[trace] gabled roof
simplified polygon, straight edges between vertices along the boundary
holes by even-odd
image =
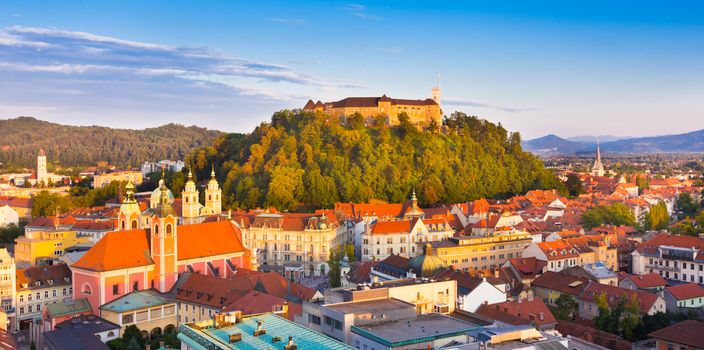
[[[515,258],[509,259],[510,264],[514,267],[516,271],[520,274],[521,278],[526,278],[535,277],[541,274],[543,270],[547,265],[547,261],[541,260],[534,257],[529,257],[525,258]]]
[[[151,258],[150,248],[148,242],[148,232],[143,229],[135,230],[109,232],[76,262],[71,267],[76,268],[94,271],[108,271],[133,267],[144,266],[150,265],[154,263]]]
[[[631,275],[627,276],[622,280],[628,280],[634,284],[637,288],[642,289],[646,289],[658,287],[662,287],[667,286],[667,283],[663,277],[656,273],[649,273],[642,275]]]
[[[295,315],[300,315],[302,312],[302,307],[300,304],[287,302],[286,299],[257,291],[251,291],[236,300],[223,310],[224,312],[233,311],[242,311],[244,315],[260,314],[274,311],[275,307],[281,306],[286,302],[288,306],[288,319],[293,321]]]
[[[91,306],[87,299],[83,298],[75,300],[65,301],[46,305],[47,317],[56,317],[87,312],[89,313],[93,310]]]
[[[178,249],[178,260],[184,260],[209,256],[241,252],[245,251],[241,239],[241,231],[233,224],[227,220],[180,226],[177,227]]]
[[[584,289],[589,283],[589,279],[572,276],[565,273],[562,273],[547,271],[531,282],[531,286],[544,288],[575,296],[579,296]]]
[[[675,299],[680,301],[685,300],[704,297],[704,289],[699,284],[693,283],[688,283],[675,286],[665,287],[666,291],[674,297]]]
[[[632,344],[625,340],[614,334],[603,331],[576,323],[558,320],[555,329],[563,335],[568,335],[586,340],[587,341],[606,348],[608,349],[621,350],[632,350]]]
[[[634,296],[638,299],[641,313],[645,314],[649,311],[658,299],[658,295],[637,290],[632,290],[615,286],[593,282],[588,285],[580,295],[580,299],[589,302],[594,302],[596,295],[603,293],[605,293],[607,297],[607,303],[611,306],[615,305],[622,297],[629,299]]]
[[[55,264],[57,265],[35,266],[22,270],[16,270],[16,281],[18,289],[24,289],[23,284],[27,284],[27,288],[45,288],[48,286],[53,286],[70,285],[72,276],[71,271],[66,264]]]
[[[483,304],[477,309],[476,313],[496,320],[515,325],[520,324],[524,324],[534,322],[536,326],[541,327],[557,323],[555,318],[549,309],[540,298],[536,298],[531,300],[526,299],[518,301],[510,301],[489,305]]]
[[[704,337],[701,335],[704,334],[704,322],[695,320],[686,320],[664,328],[660,329],[649,334],[650,337],[663,340],[674,343],[687,345],[698,348],[704,348]]]

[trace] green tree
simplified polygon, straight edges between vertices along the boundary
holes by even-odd
[[[669,224],[669,216],[666,205],[662,200],[658,204],[651,206],[650,210],[646,213],[645,218],[645,230],[661,230],[667,228]]]
[[[584,190],[582,182],[577,174],[572,173],[567,176],[566,184],[565,182],[568,193],[570,197],[577,197],[584,192]]]
[[[629,207],[622,203],[616,203],[608,206],[595,206],[590,208],[582,214],[582,219],[586,229],[590,229],[602,225],[627,225],[632,226],[637,225],[633,211]]]
[[[679,194],[676,202],[676,206],[678,211],[678,217],[680,220],[686,217],[691,217],[695,216],[700,209],[700,205],[693,198],[688,192],[684,192]]]
[[[272,172],[271,179],[267,193],[267,205],[287,210],[293,210],[298,206],[299,202],[297,199],[303,191],[303,178],[304,170],[288,167],[278,166]]]
[[[127,350],[141,350],[142,348],[139,343],[136,337],[132,337],[129,342],[127,346]]]
[[[358,112],[357,112],[352,115],[348,117],[347,121],[350,128],[354,130],[360,130],[364,128],[365,124],[365,119],[363,115]]]
[[[562,293],[555,301],[556,307],[553,313],[556,318],[562,320],[570,320],[574,317],[577,310],[578,304],[576,300],[571,295]]]

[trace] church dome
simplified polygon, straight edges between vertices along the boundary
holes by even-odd
[[[415,273],[417,277],[431,277],[440,271],[447,269],[448,265],[440,258],[432,254],[432,246],[427,242],[424,254],[421,254],[411,259],[408,265],[411,271]]]
[[[160,201],[161,193],[161,187],[164,186],[164,181],[165,180],[161,179],[159,181],[159,185],[152,193],[150,197],[150,201],[151,207],[155,207]],[[171,205],[174,201],[174,197],[171,191],[171,190],[167,189],[167,194],[169,198],[169,202]]]

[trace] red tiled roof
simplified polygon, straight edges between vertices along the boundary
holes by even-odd
[[[565,273],[562,273],[547,271],[534,280],[531,285],[548,289],[575,296],[579,296],[581,293],[589,283],[589,279],[572,276]]]
[[[117,231],[109,232],[76,262],[71,267],[94,271],[108,271],[133,267],[144,266],[153,264],[151,257],[150,248],[148,242],[148,234],[145,230],[139,229],[140,230]]]
[[[586,287],[580,296],[580,299],[585,301],[594,302],[595,296],[602,293],[605,293],[607,297],[607,301],[609,305],[615,305],[623,297],[630,299],[635,295],[639,302],[640,312],[644,314],[647,313],[658,299],[658,295],[646,292],[636,290],[632,290],[615,286],[593,282]]]
[[[677,300],[686,300],[695,298],[704,297],[704,289],[699,285],[695,283],[690,283],[674,286],[666,287],[667,292],[668,292]]]
[[[363,262],[359,263],[352,267],[348,276],[348,281],[358,284],[371,282],[370,277],[371,269],[380,263],[382,261],[371,261],[369,262]]]
[[[371,234],[375,234],[379,235],[388,234],[409,233],[413,226],[413,221],[409,220],[400,220],[396,221],[378,221],[372,226],[371,230]]]
[[[649,334],[650,337],[663,340],[674,343],[687,345],[698,348],[704,348],[704,328],[704,322],[695,320],[686,320],[665,328],[660,329]]]
[[[534,257],[530,257],[526,258],[515,258],[509,259],[510,264],[518,271],[522,278],[531,277],[535,277],[541,274],[543,269],[547,266],[547,261],[541,260]]]
[[[178,250],[177,252],[179,260],[184,260],[202,257],[241,252],[245,251],[241,239],[241,231],[233,224],[228,220],[204,223],[190,225],[177,226]]]
[[[288,319],[293,321],[295,315],[299,315],[302,314],[302,306],[299,304],[287,302],[285,299],[257,291],[251,291],[237,299],[227,307],[225,308],[224,312],[235,311],[241,311],[246,315],[266,313],[274,311],[275,307],[280,307],[286,302],[288,306]]]
[[[662,233],[638,245],[636,249],[639,253],[653,254],[657,252],[660,246],[671,246],[683,248],[690,248],[694,247],[704,251],[704,239],[697,237],[690,236],[672,235],[666,233]]]
[[[624,280],[628,280],[632,282],[637,288],[641,289],[645,289],[657,287],[662,286],[666,286],[667,282],[659,274],[655,273],[648,273],[650,274],[638,275],[630,275],[624,278]]]
[[[610,349],[619,350],[632,350],[632,344],[616,335],[590,327],[576,323],[558,320],[555,329],[560,333],[564,335],[568,335],[586,340],[597,345]]]
[[[556,323],[556,319],[548,308],[541,299],[537,298],[530,300],[510,301],[489,305],[483,304],[475,313],[501,321],[507,320],[511,324],[516,324],[513,318],[515,317],[530,322],[534,322],[536,326],[540,327]],[[507,314],[514,317],[509,318],[503,316]]]
[[[20,269],[16,271],[16,281],[18,289],[25,288],[21,285],[25,283],[29,286],[26,288],[32,288],[37,287],[36,282],[40,282],[40,287],[44,288],[50,285],[48,280],[51,280],[51,285],[69,285],[72,276],[71,271],[66,264],[56,264],[58,265],[35,266],[25,269]]]

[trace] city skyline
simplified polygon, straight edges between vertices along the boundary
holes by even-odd
[[[282,108],[301,108],[308,99],[330,101],[352,96],[386,96],[415,99],[428,98],[439,74],[442,78],[442,104],[445,115],[457,110],[500,123],[527,139],[555,133],[561,136],[595,135],[640,136],[682,133],[703,128],[698,122],[702,108],[704,42],[700,34],[704,23],[697,15],[703,6],[692,2],[676,8],[644,2],[572,4],[545,2],[526,4],[518,2],[454,4],[393,2],[333,3],[214,3],[207,7],[184,3],[46,3],[29,2],[0,4],[0,100],[0,119],[25,115],[65,124],[142,128],[174,122],[236,132],[248,132]]]

